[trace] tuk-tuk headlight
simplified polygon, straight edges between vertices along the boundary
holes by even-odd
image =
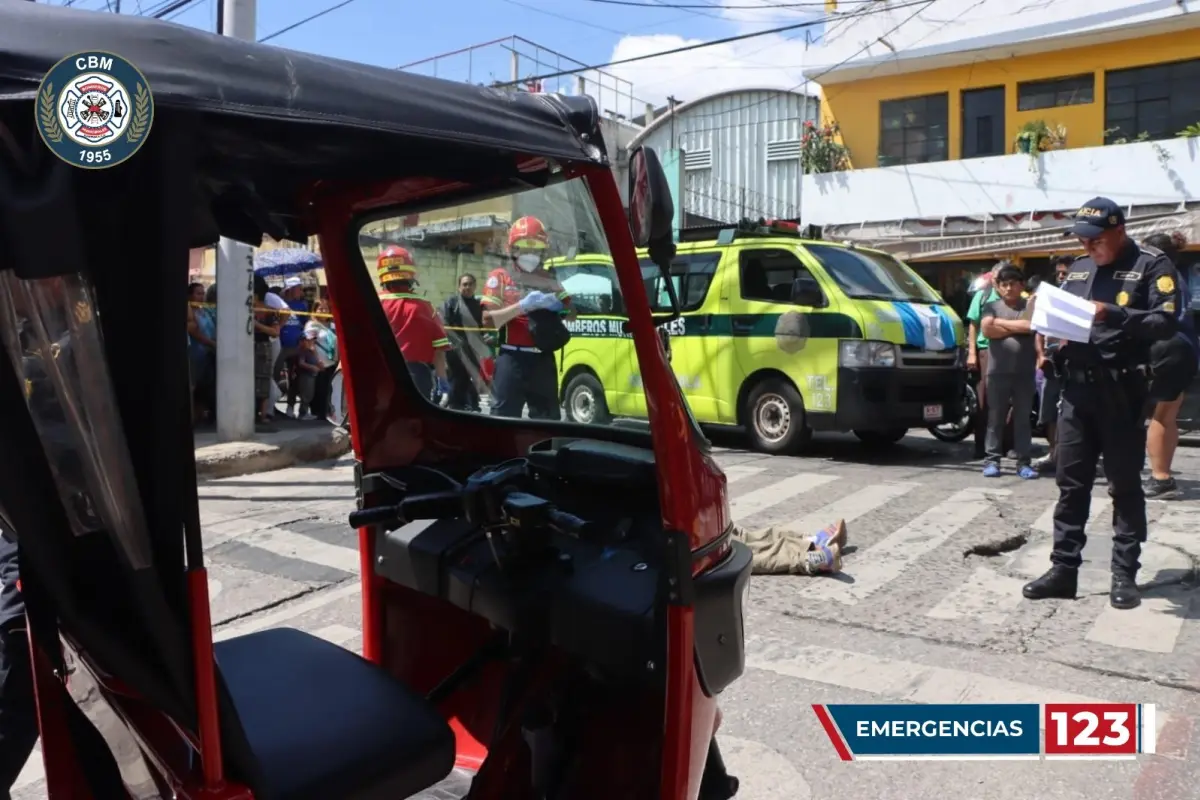
[[[892,343],[866,340],[842,340],[839,346],[839,367],[877,367],[890,368],[896,366],[896,347]]]

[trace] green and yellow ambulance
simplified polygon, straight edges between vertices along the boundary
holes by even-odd
[[[795,223],[757,223],[687,233],[669,270],[681,315],[662,326],[669,335],[672,369],[700,424],[742,427],[754,448],[771,453],[798,452],[815,431],[852,431],[867,444],[898,442],[908,429],[929,427],[961,415],[965,375],[965,338],[961,319],[916,272],[885,252],[801,237]],[[572,298],[579,315],[570,324],[573,339],[560,353],[560,389],[567,419],[600,424],[614,417],[644,418],[648,412],[630,336],[623,331],[624,309],[607,255],[581,255],[550,264]],[[654,312],[670,315],[672,307],[661,270],[643,255],[643,275]]]

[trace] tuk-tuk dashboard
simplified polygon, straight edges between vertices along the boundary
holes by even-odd
[[[376,524],[376,574],[391,582],[441,599],[524,638],[542,639],[617,678],[652,677],[661,635],[655,613],[661,591],[662,533],[658,503],[657,469],[652,451],[631,446],[590,440],[553,440],[534,448],[526,457],[479,470],[462,485],[445,475],[449,490],[408,496],[396,505],[370,508],[352,515],[351,525]],[[389,480],[396,487],[405,481],[402,470]]]

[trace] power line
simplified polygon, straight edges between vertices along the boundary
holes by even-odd
[[[896,32],[934,4],[938,0],[923,0],[923,2],[906,4],[909,6],[916,5],[922,6],[895,26],[883,34],[840,61],[830,66],[813,76],[808,77],[802,82],[782,92],[795,92],[813,82],[819,82],[820,78],[841,67],[863,54],[872,46]],[[739,112],[763,104],[772,98],[767,98],[730,109],[702,114],[692,114],[690,118],[718,116]],[[892,9],[905,7],[897,5]]]
[[[700,4],[685,4],[661,2],[647,2],[635,0],[586,0],[587,2],[628,7],[682,9],[740,10],[754,10],[759,11],[775,9],[814,8],[824,8],[826,4],[822,2],[787,2],[750,5],[736,5],[724,4],[716,5],[704,3]]]
[[[343,0],[320,11],[259,39],[258,42],[263,43],[268,41],[328,14],[347,6],[356,1],[354,0]]]
[[[572,70],[567,70],[530,77],[518,82],[504,82],[500,86],[513,85],[527,81],[546,80],[591,70],[598,70],[621,65],[693,51],[705,48],[757,38],[762,36],[818,26],[837,17],[823,17],[818,19],[707,41],[668,50],[616,60]],[[884,10],[891,10],[916,6],[927,6],[937,0],[911,0],[907,2],[873,12],[864,12],[861,16],[865,16],[869,13],[880,13]]]

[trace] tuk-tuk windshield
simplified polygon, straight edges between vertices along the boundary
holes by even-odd
[[[385,313],[415,381],[434,403],[449,409],[515,418],[551,419],[599,426],[648,416],[632,334],[625,332],[625,305],[601,221],[584,180],[574,179],[538,189],[439,210],[370,221],[360,230],[360,247]],[[440,326],[422,323],[421,302],[430,304]],[[444,378],[439,360],[445,358]]]

